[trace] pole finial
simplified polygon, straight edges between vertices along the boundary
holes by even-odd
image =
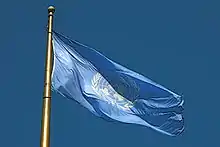
[[[53,6],[49,6],[48,9],[48,13],[52,12],[53,14],[55,11],[55,7]]]

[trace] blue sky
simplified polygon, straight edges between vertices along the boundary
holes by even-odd
[[[218,93],[219,87],[220,39],[220,22],[219,1],[215,0],[208,1],[200,0],[182,1],[170,0],[166,1],[162,0],[154,1],[145,0],[133,1],[129,0],[93,1],[80,0],[76,1],[65,0],[41,1],[21,0],[19,1],[2,1],[0,5],[0,14],[1,18],[0,29],[1,56],[0,60],[1,70],[1,85],[0,112],[1,116],[0,127],[0,146],[9,147],[39,147],[42,102],[46,41],[47,7],[52,3],[56,8],[54,23],[54,30],[95,48],[113,60],[134,70],[169,88],[179,94],[184,95],[185,103],[185,122],[186,128],[185,133],[178,137],[169,137],[147,128],[134,125],[107,122],[94,116],[87,110],[76,103],[67,100],[53,92],[51,127],[51,147],[58,147],[86,147],[90,146],[103,147],[121,146],[132,147],[208,147],[219,147],[218,135],[220,130],[219,105],[220,101]]]

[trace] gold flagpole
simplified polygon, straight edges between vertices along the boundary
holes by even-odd
[[[52,31],[53,19],[53,15],[55,11],[55,9],[53,6],[49,6],[51,7],[48,7],[48,27],[47,46],[46,58],[45,71],[44,87],[43,102],[42,115],[41,130],[40,147],[49,147],[50,145],[50,121],[51,103],[51,82],[52,64]]]

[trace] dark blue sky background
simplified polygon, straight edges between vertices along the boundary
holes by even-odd
[[[67,100],[53,93],[51,127],[51,147],[167,147],[219,147],[220,118],[219,111],[220,99],[219,95],[220,55],[220,21],[220,0],[192,0],[188,1],[170,0],[140,0],[136,1],[126,0],[115,0],[107,1],[97,0],[93,1],[79,0],[54,0],[53,3],[56,7],[54,26],[55,30],[81,42],[90,45],[112,59],[152,79],[179,94],[184,95],[185,103],[185,122],[186,128],[185,133],[178,137],[169,137],[147,128],[135,125],[107,122],[96,117],[76,103]],[[11,1],[0,1],[0,15],[1,19],[0,26],[0,50],[1,54],[0,63],[1,70],[0,75],[1,80],[0,117],[0,147],[39,147],[44,70],[46,43],[47,8],[50,3],[50,0],[27,0]]]

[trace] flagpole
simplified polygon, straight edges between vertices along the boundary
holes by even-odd
[[[41,128],[40,147],[49,147],[50,145],[50,126],[51,100],[51,82],[52,64],[52,31],[53,19],[53,15],[55,11],[55,9],[53,6],[49,6],[51,7],[48,7],[48,25],[47,44],[46,58],[45,69],[45,74],[44,85],[43,102],[42,115]]]

